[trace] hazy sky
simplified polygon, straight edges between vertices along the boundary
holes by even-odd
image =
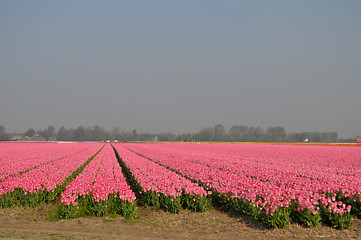
[[[109,130],[116,126],[123,130],[135,129],[139,132],[195,132],[204,127],[222,123],[227,129],[233,125],[259,126],[263,128],[274,126],[283,126],[287,132],[308,131],[337,131],[340,137],[353,137],[361,132],[361,0],[251,1],[85,1],[0,1],[0,124],[9,132],[15,131],[24,132],[29,128],[44,129],[48,126],[75,128],[81,125],[85,126],[100,125]]]

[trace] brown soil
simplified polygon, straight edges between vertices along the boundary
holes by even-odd
[[[51,211],[52,206],[47,205],[33,209],[16,208],[0,210],[0,239],[118,239],[152,240],[153,239],[222,239],[226,240],[235,239],[295,239],[361,239],[361,219],[355,219],[353,224],[348,230],[338,230],[325,226],[310,229],[302,227],[296,224],[291,224],[287,229],[267,229],[264,225],[253,220],[246,216],[242,215],[230,210],[213,209],[204,213],[195,213],[184,210],[179,214],[173,214],[150,208],[143,207],[139,207],[140,218],[135,221],[127,221],[122,217],[115,217],[109,216],[101,218],[97,217],[81,218],[70,220],[62,220],[50,222],[47,217]]]

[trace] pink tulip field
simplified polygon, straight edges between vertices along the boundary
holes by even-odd
[[[272,227],[285,227],[292,220],[309,227],[316,227],[322,221],[336,228],[345,228],[351,225],[352,221],[351,213],[360,217],[361,207],[361,147],[341,146],[268,145],[260,144],[126,144],[127,148],[162,165],[174,170],[182,175],[199,182],[208,190],[213,191],[213,197],[220,203],[228,206],[259,220]]]
[[[207,193],[204,188],[179,175],[155,163],[128,150],[121,145],[116,145],[115,148],[122,164],[128,171],[131,176],[129,176],[137,187],[137,189],[141,194],[145,204],[158,207],[174,213],[178,213],[182,207],[190,209],[194,211],[205,211],[211,206],[211,199],[207,197]]]
[[[5,158],[1,158],[2,166],[0,188],[0,207],[9,207],[15,205],[34,206],[42,202],[48,202],[54,200],[59,193],[63,190],[63,188],[71,178],[74,172],[87,162],[88,159],[97,152],[102,145],[96,144],[74,144],[70,145],[64,144],[57,144],[32,143],[36,151],[32,152],[35,156],[30,156],[28,160],[22,153],[21,156],[16,162],[16,155],[14,152],[10,155],[12,160],[11,163],[7,163]],[[17,144],[9,143],[7,144],[17,145],[19,152],[23,152],[22,145],[28,148],[30,143]],[[44,151],[42,155],[39,145],[43,145]],[[25,170],[24,166],[30,167]],[[61,155],[60,150],[64,151]],[[3,147],[3,142],[0,146]]]
[[[183,208],[193,211],[207,211],[212,204],[233,209],[264,223],[270,227],[284,228],[292,221],[307,227],[316,227],[322,222],[332,227],[342,229],[350,226],[354,217],[361,217],[361,147],[353,146],[318,145],[246,144],[201,144],[179,143],[25,143],[5,143],[0,143],[0,208],[18,206],[33,207],[46,202],[57,202],[59,218],[71,218],[88,215],[103,216],[110,214],[119,214],[129,218],[137,217],[137,206],[144,204],[177,214]]]
[[[84,150],[89,148],[89,144],[84,144],[80,145],[68,143],[59,144],[53,143],[44,144],[42,143],[22,143],[21,146],[17,143],[1,143],[0,154],[0,181],[2,181],[9,176],[14,175],[19,173],[49,162],[53,161]]]
[[[64,205],[61,211],[62,218],[68,218],[85,215],[90,215],[103,216],[109,213],[117,213],[130,218],[136,216],[135,194],[131,191],[129,186],[126,181],[111,145],[107,144],[72,182],[66,186],[65,190],[61,195],[61,201]]]

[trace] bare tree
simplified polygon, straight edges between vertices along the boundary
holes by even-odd
[[[241,136],[244,136],[248,134],[248,126],[242,125],[239,126],[240,130]]]
[[[86,135],[86,131],[84,127],[83,126],[79,126],[74,132],[74,140],[79,141],[89,140]]]
[[[49,125],[51,126],[48,126],[47,131],[48,131],[48,135],[49,139],[52,139],[54,137],[55,133],[55,127],[53,125]]]
[[[5,131],[5,127],[1,125],[0,126],[0,141],[5,141],[9,140],[9,136]]]
[[[240,126],[235,125],[233,126],[229,129],[229,134],[228,134],[231,141],[239,141],[241,137],[241,130]]]
[[[34,129],[32,128],[28,129],[24,134],[24,136],[31,137],[36,133]]]
[[[63,126],[62,125],[59,129],[59,130],[57,134],[57,140],[62,141],[69,140],[68,138],[68,134],[67,129]]]
[[[267,129],[267,133],[270,134],[270,140],[273,141],[284,141],[286,138],[286,132],[284,128],[282,127],[270,127]]]
[[[196,139],[200,141],[211,141],[213,136],[214,130],[214,128],[212,127],[206,127],[204,128],[199,132],[195,135]]]
[[[225,140],[222,138],[224,138],[225,130],[224,126],[221,124],[217,124],[214,128],[214,140],[219,141]]]

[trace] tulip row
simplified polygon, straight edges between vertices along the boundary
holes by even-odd
[[[332,226],[338,228],[346,228],[353,222],[349,212],[360,213],[361,173],[358,162],[361,152],[361,148],[356,148],[333,146],[259,145],[244,145],[168,144],[127,144],[128,148],[163,165],[175,170],[185,176],[202,183],[207,187],[213,190],[213,195],[218,201],[239,211],[248,214],[272,227],[286,227],[291,219],[297,221],[306,226],[317,226],[321,219]]]
[[[102,146],[98,144],[88,144],[88,149],[63,158],[58,159],[45,164],[40,165],[37,167],[16,175],[10,176],[0,183],[0,208],[10,207],[16,205],[22,205],[26,207],[33,207],[41,203],[53,201],[64,189],[65,185],[71,181],[91,159],[90,157],[95,154],[98,149]],[[83,149],[83,146],[78,145],[78,150]]]
[[[18,174],[31,169],[50,162],[55,161],[59,159],[76,153],[77,152],[83,151],[91,146],[91,144],[80,144],[66,143],[62,144],[56,143],[1,143],[0,160],[0,181],[4,181],[7,177]]]
[[[204,211],[210,208],[211,204],[211,200],[204,188],[177,174],[155,163],[128,150],[120,145],[116,145],[115,150],[119,160],[119,162],[125,170],[125,173],[131,181],[133,186],[135,186],[136,191],[140,193],[141,198],[146,205],[155,206],[157,207],[173,213],[178,213],[182,207],[195,211]]]
[[[65,190],[61,195],[61,202],[63,203],[60,210],[60,218],[71,218],[88,215],[103,216],[109,213],[115,213],[123,215],[127,218],[131,218],[136,216],[137,212],[135,200],[136,199],[135,195],[130,189],[122,172],[111,145],[107,144],[94,158],[87,166],[71,183],[66,186]]]

